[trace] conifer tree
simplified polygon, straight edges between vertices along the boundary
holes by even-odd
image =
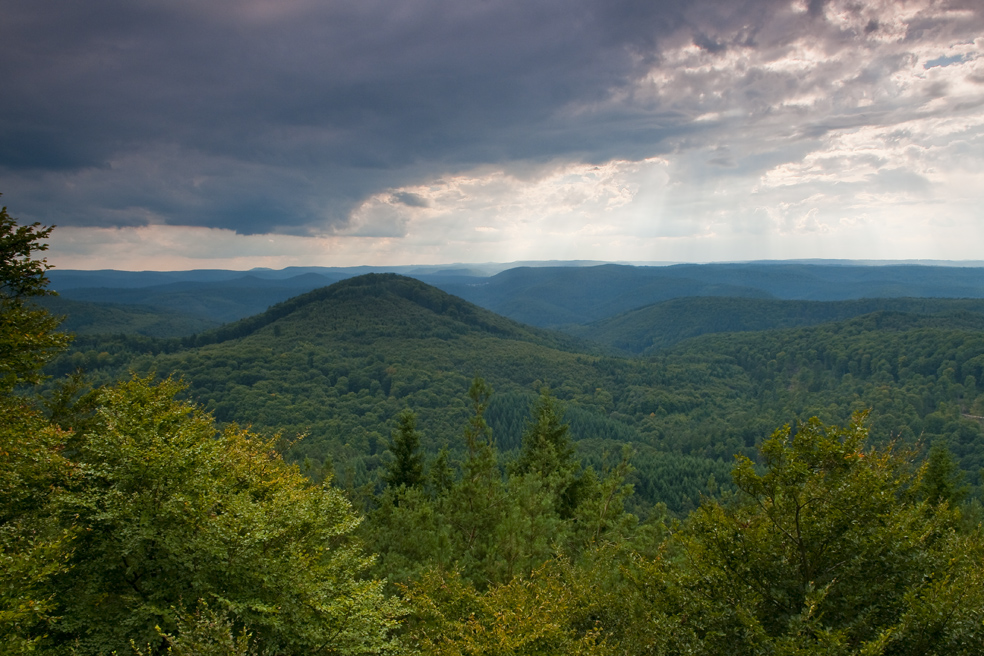
[[[464,432],[468,455],[462,466],[462,476],[445,500],[446,515],[453,530],[454,550],[460,557],[460,565],[467,576],[481,580],[487,578],[486,573],[493,569],[495,528],[498,524],[503,509],[504,493],[498,459],[491,431],[483,417],[493,390],[481,377],[475,377],[470,385],[468,394],[473,413]]]
[[[543,387],[537,400],[534,404],[522,438],[522,451],[513,468],[517,474],[535,473],[546,478],[556,475],[569,475],[577,466],[574,456],[574,447],[569,436],[569,425],[562,422],[561,413],[557,407],[557,402],[547,387]]]
[[[385,479],[388,486],[396,488],[402,485],[408,488],[421,487],[424,481],[423,466],[423,457],[420,451],[420,435],[416,428],[416,416],[410,409],[406,409],[398,416],[398,428],[393,432],[390,450],[395,458],[389,466]]]
[[[428,482],[432,495],[436,497],[443,496],[449,492],[453,486],[454,482],[454,473],[449,462],[449,454],[447,448],[442,448],[430,466],[428,476]]]
[[[535,475],[541,478],[554,494],[556,511],[564,520],[573,517],[577,507],[582,501],[587,491],[584,485],[589,482],[581,475],[581,466],[576,457],[575,448],[569,434],[569,424],[562,421],[562,412],[548,387],[543,387],[537,400],[534,404],[522,438],[522,451],[511,469],[514,475]]]

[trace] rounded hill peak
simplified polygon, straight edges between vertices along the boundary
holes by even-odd
[[[196,336],[193,341],[196,346],[246,337],[276,322],[278,332],[297,338],[327,337],[332,333],[350,340],[354,336],[363,341],[385,336],[428,337],[448,338],[471,332],[479,332],[501,337],[557,346],[558,336],[526,326],[491,312],[416,279],[393,273],[370,273],[346,279],[292,298],[271,307],[265,312]]]

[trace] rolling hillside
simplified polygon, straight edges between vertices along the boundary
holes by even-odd
[[[984,327],[984,299],[888,298],[875,298],[844,301],[805,301],[724,297],[692,297],[674,299],[634,310],[583,326],[565,327],[566,332],[629,354],[651,353],[690,338],[713,333],[746,332],[807,326],[848,319],[875,312],[887,311],[939,317],[941,322],[954,325]]]
[[[173,310],[166,310],[133,304],[99,303],[70,300],[59,296],[39,297],[36,302],[54,315],[65,317],[61,327],[65,331],[83,335],[100,334],[126,334],[160,338],[189,336],[218,326],[219,322]]]
[[[755,454],[755,446],[777,427],[816,415],[827,422],[845,423],[856,410],[873,409],[871,424],[876,442],[898,436],[923,446],[942,440],[950,444],[974,485],[984,461],[984,430],[976,417],[984,415],[984,319],[977,301],[902,301],[791,305],[763,299],[689,299],[651,308],[676,321],[673,335],[765,326],[772,329],[698,335],[646,357],[610,357],[565,335],[520,324],[413,279],[391,274],[374,274],[345,280],[277,304],[264,313],[183,339],[160,340],[122,336],[82,336],[51,372],[86,369],[97,383],[128,375],[179,375],[188,385],[187,394],[213,412],[219,421],[244,423],[264,432],[280,431],[290,445],[286,453],[315,477],[332,467],[344,485],[372,483],[391,456],[387,450],[395,416],[407,406],[417,412],[424,450],[432,454],[443,447],[460,456],[468,411],[464,396],[472,376],[482,375],[496,389],[487,415],[500,450],[517,449],[534,392],[547,384],[563,403],[582,457],[599,465],[626,444],[633,446],[637,505],[663,501],[679,512],[693,505],[711,476],[724,483],[733,453]],[[893,305],[909,312],[879,310],[837,321],[828,319]],[[777,322],[826,321],[812,326],[775,328]]]
[[[447,290],[483,307],[533,325],[555,327],[589,323],[647,305],[676,298],[699,296],[718,296],[832,301],[882,297],[984,298],[984,269],[909,265],[878,266],[834,265],[776,262],[761,263],[685,264],[661,267],[641,267],[610,265],[577,269],[554,267],[511,269],[491,277],[483,284],[441,286]]]
[[[131,370],[138,374],[179,375],[188,385],[188,395],[213,412],[219,421],[244,423],[264,431],[279,430],[289,440],[306,435],[289,450],[290,457],[316,471],[329,457],[342,480],[355,485],[372,480],[386,460],[389,432],[394,419],[405,406],[417,411],[425,449],[432,453],[445,446],[457,454],[463,447],[461,432],[468,416],[464,395],[472,376],[483,375],[497,390],[488,414],[499,448],[507,451],[518,448],[529,406],[541,386],[548,385],[566,402],[574,439],[584,439],[583,456],[601,466],[606,454],[617,455],[623,443],[635,444],[647,458],[638,467],[678,471],[688,483],[665,477],[639,488],[681,507],[683,496],[695,500],[712,473],[725,481],[728,464],[715,458],[661,454],[644,443],[633,425],[611,415],[615,378],[630,370],[641,385],[657,385],[659,375],[642,363],[618,362],[596,356],[566,335],[524,326],[410,278],[387,274],[372,274],[346,280],[276,305],[266,312],[181,341],[79,338],[74,351],[59,362],[64,373],[80,365],[105,381]]]

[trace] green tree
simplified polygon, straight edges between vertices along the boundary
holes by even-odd
[[[536,473],[545,478],[557,475],[568,476],[577,466],[574,456],[575,450],[569,435],[569,425],[562,422],[562,414],[557,406],[557,402],[547,387],[543,387],[537,400],[533,406],[522,437],[522,450],[512,469],[518,474]]]
[[[762,444],[763,472],[748,458],[739,458],[733,477],[739,493],[732,503],[708,501],[692,514],[670,551],[645,566],[649,615],[638,616],[625,641],[635,653],[754,654],[968,654],[980,651],[979,625],[984,616],[980,537],[958,534],[953,511],[915,500],[914,488],[919,484],[910,452],[890,447],[878,450],[867,446],[862,415],[846,428],[825,425],[813,418],[793,434],[787,426]],[[679,547],[683,559],[668,558]]]
[[[41,367],[68,343],[68,337],[55,331],[60,321],[30,304],[30,298],[47,294],[46,261],[35,257],[35,253],[48,249],[43,241],[51,231],[37,223],[20,227],[3,206],[0,210],[0,651],[7,653],[25,653],[35,649],[56,606],[56,601],[47,585],[53,576],[64,571],[66,555],[70,546],[71,531],[51,523],[45,512],[53,493],[73,472],[72,464],[63,456],[67,434],[44,418],[32,398],[14,393],[16,388],[41,382]]]
[[[428,477],[428,484],[433,496],[438,497],[446,495],[451,489],[454,483],[454,472],[449,461],[449,454],[447,448],[442,448],[429,467]]]
[[[509,479],[500,520],[495,529],[495,559],[493,571],[495,580],[507,582],[517,576],[528,577],[538,567],[558,553],[567,528],[556,513],[556,497],[547,480],[534,474],[513,475]]]
[[[218,432],[210,416],[174,398],[180,387],[170,380],[156,387],[140,379],[93,391],[81,405],[55,398],[55,423],[43,415],[28,397],[15,394],[15,388],[41,381],[41,368],[68,339],[54,331],[59,321],[28,301],[45,293],[47,263],[34,257],[51,231],[36,224],[18,227],[5,208],[0,211],[0,651],[7,653],[102,654],[131,652],[131,645],[147,645],[150,653],[202,653],[198,646],[212,644],[211,653],[247,652],[244,629],[249,626],[261,653],[385,653],[399,649],[392,633],[401,610],[398,602],[384,598],[381,582],[362,576],[372,560],[350,534],[359,522],[341,493],[327,486],[315,486],[277,456],[274,440],[261,440],[234,427]],[[224,640],[224,629],[236,630],[242,638]],[[219,614],[201,613],[212,603]]]
[[[533,406],[523,434],[521,453],[511,468],[513,474],[524,475],[532,474],[542,479],[553,494],[556,511],[563,519],[572,519],[578,506],[588,493],[587,487],[590,480],[581,476],[581,465],[576,456],[575,448],[569,434],[569,424],[562,421],[562,412],[548,387],[543,387],[537,400]]]
[[[600,626],[591,620],[594,609],[591,600],[597,592],[586,585],[588,580],[562,559],[548,562],[524,579],[516,579],[481,592],[456,573],[432,572],[421,581],[407,588],[406,595],[414,612],[406,628],[407,639],[417,653],[435,656],[573,656],[599,656],[618,653],[605,640]]]
[[[476,580],[487,580],[495,565],[495,531],[503,512],[504,496],[501,473],[491,431],[484,418],[492,392],[491,388],[481,377],[474,377],[468,392],[472,413],[464,432],[467,454],[460,479],[442,501],[443,513],[452,529],[453,550],[465,575]]]
[[[608,470],[603,472],[604,477],[599,481],[593,469],[588,469],[577,482],[579,502],[574,511],[572,536],[575,541],[569,551],[574,552],[590,547],[596,548],[607,542],[621,542],[630,538],[636,527],[637,517],[625,511],[624,504],[626,499],[632,495],[633,487],[625,481],[633,469],[630,464],[631,450],[626,444],[623,448],[620,461]]]
[[[387,578],[390,583],[401,583],[419,578],[422,572],[430,568],[442,570],[452,567],[455,556],[451,548],[451,530],[438,502],[431,498],[419,487],[387,487],[379,497],[376,506],[369,514],[362,532],[373,552],[378,554],[374,572]]]
[[[48,281],[45,273],[50,267],[44,258],[38,259],[35,254],[47,250],[48,246],[44,241],[53,229],[39,224],[20,225],[3,206],[0,210],[0,393],[8,394],[18,385],[38,383],[42,379],[41,368],[68,345],[69,337],[56,331],[60,320],[29,303],[30,298],[54,294],[46,288]]]
[[[424,481],[423,466],[423,457],[420,451],[420,435],[416,428],[416,416],[411,410],[406,409],[398,416],[398,428],[393,432],[390,448],[394,458],[384,479],[388,486],[396,488],[402,485],[406,487],[421,487]]]
[[[934,504],[947,503],[952,507],[960,503],[967,494],[967,488],[963,483],[964,475],[955,462],[952,453],[944,441],[938,440],[933,445],[929,451],[920,482],[919,490],[927,501]]]
[[[276,455],[275,440],[262,440],[232,426],[217,435],[212,419],[193,406],[173,399],[180,386],[169,380],[157,386],[137,378],[97,392],[97,414],[79,441],[79,475],[55,501],[59,518],[77,528],[68,571],[52,578],[59,602],[57,617],[51,624],[50,642],[86,654],[125,653],[131,641],[162,653],[168,643],[154,627],[172,635],[178,628],[177,616],[192,613],[201,599],[224,610],[237,630],[248,627],[264,653],[310,653],[328,649],[339,654],[382,653],[397,648],[390,632],[396,625],[399,605],[384,598],[381,582],[360,576],[373,561],[350,535],[359,522],[341,493],[327,485],[314,485]]]
[[[167,634],[158,627],[154,628],[167,646],[167,653],[176,656],[256,656],[257,645],[251,640],[252,634],[242,628],[237,632],[227,613],[218,612],[202,600],[192,616],[182,611],[177,613],[177,630],[175,635]],[[135,646],[134,648],[138,656],[149,656],[154,650],[149,644],[146,651]]]

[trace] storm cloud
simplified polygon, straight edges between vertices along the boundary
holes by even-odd
[[[439,239],[452,224],[460,242],[496,242],[508,233],[516,246],[552,232],[670,238],[818,232],[883,221],[881,208],[945,202],[952,219],[981,199],[965,191],[984,157],[984,12],[978,2],[891,1],[511,0],[287,0],[49,1],[5,0],[1,9],[3,102],[0,106],[0,192],[18,216],[75,229],[165,226],[216,229],[242,235],[278,234],[323,239]]]

